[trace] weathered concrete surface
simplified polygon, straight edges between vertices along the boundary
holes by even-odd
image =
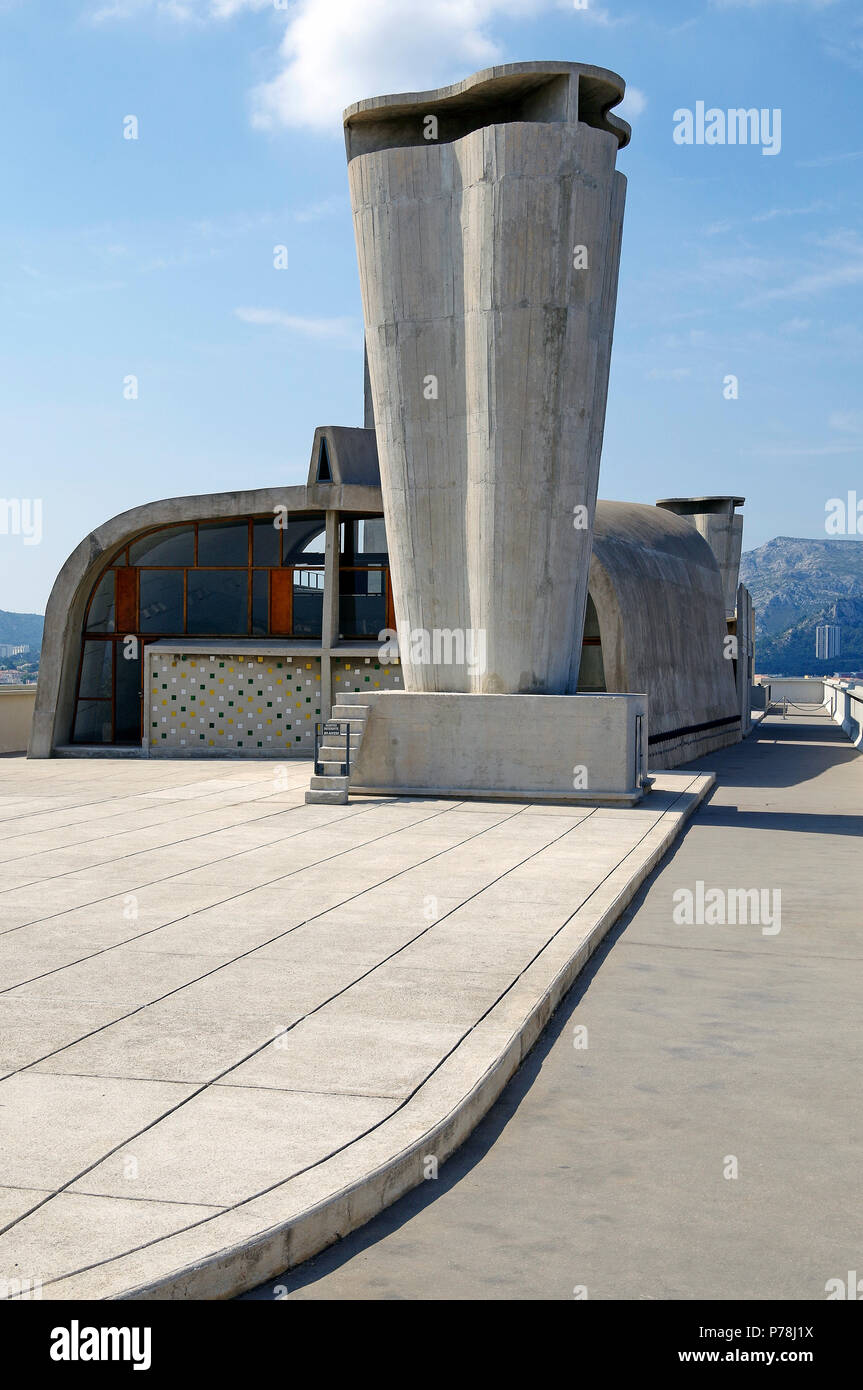
[[[351,793],[367,791],[421,794],[518,797],[597,804],[605,801],[634,802],[641,798],[647,770],[648,701],[643,694],[566,696],[482,695],[380,691],[351,697],[359,705],[371,706],[352,776]]]
[[[32,724],[36,693],[36,685],[0,685],[0,754],[24,752],[27,748]]]
[[[691,523],[656,506],[599,500],[596,510],[589,585],[599,624],[606,689],[610,691],[645,691],[648,697],[651,768],[667,768],[740,739],[741,723],[732,662],[726,655],[727,628],[720,569],[710,546]]]
[[[833,720],[840,726],[846,735],[858,749],[863,745],[863,686],[853,682],[827,680],[823,682],[824,701],[825,707]]]
[[[786,699],[789,703],[809,706],[817,706],[823,702],[825,685],[820,678],[794,677],[781,677],[772,679],[762,678],[770,702],[781,705]]]
[[[824,1299],[827,1280],[861,1268],[861,1114],[858,1079],[863,1052],[863,928],[859,906],[863,760],[825,715],[767,719],[746,742],[703,760],[718,773],[717,787],[669,858],[581,977],[533,1053],[469,1142],[432,1181],[334,1249],[278,1281],[293,1299],[572,1299],[575,1286],[586,1286],[589,1299]],[[769,937],[753,926],[675,926],[671,894],[699,880],[722,887],[755,885],[781,889],[782,931]],[[573,1048],[575,1029],[587,1028],[588,1049]],[[737,1180],[722,1176],[732,1154],[739,1163]],[[252,1296],[273,1297],[273,1285]]]
[[[448,630],[486,634],[488,661],[484,669],[417,660],[401,641],[407,691],[566,694],[574,646],[580,651],[609,370],[626,181],[614,162],[629,129],[606,114],[622,97],[623,84],[615,74],[574,64],[530,63],[493,68],[449,89],[366,100],[345,112],[349,173],[398,632]],[[431,140],[423,134],[429,117],[440,124]],[[591,100],[602,89],[602,106]]]
[[[736,513],[736,508],[743,505],[745,498],[733,496],[708,496],[671,498],[658,500],[656,506],[687,519],[705,539],[715,554],[721,573],[726,616],[732,618],[735,612],[743,534],[743,516]]]
[[[379,799],[339,808],[303,804],[310,767],[105,760],[37,761],[6,759],[0,799],[0,1149],[2,1155],[0,1279],[40,1279],[45,1297],[221,1297],[260,1282],[358,1226],[424,1178],[429,1158],[442,1162],[462,1143],[517,1068],[585,960],[675,838],[710,783],[710,777],[668,776],[641,806],[628,810]]]

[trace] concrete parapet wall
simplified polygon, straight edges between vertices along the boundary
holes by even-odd
[[[555,696],[379,692],[354,695],[351,701],[372,706],[351,783],[351,791],[392,792],[464,796],[493,796],[592,803],[634,801],[641,797],[647,746],[647,698],[641,694]]]
[[[824,699],[824,681],[817,679],[785,677],[772,679],[762,682],[766,688],[766,702],[777,704],[787,700],[791,703],[800,703],[810,705],[821,704]]]
[[[26,751],[29,741],[36,696],[36,685],[0,685],[0,753],[18,753]]]
[[[822,683],[824,690],[824,703],[835,722],[840,725],[855,747],[859,748],[863,747],[863,685],[839,681],[826,680]]]

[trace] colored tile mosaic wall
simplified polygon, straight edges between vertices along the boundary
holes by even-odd
[[[155,752],[170,748],[255,752],[313,753],[315,721],[321,719],[321,676],[320,657],[246,657],[163,654],[154,652],[149,656],[150,676],[148,683],[147,722],[150,747]]]
[[[379,662],[373,657],[357,657],[353,658],[332,658],[332,699],[335,704],[347,694],[378,689],[403,689],[402,670],[399,663],[385,665]]]

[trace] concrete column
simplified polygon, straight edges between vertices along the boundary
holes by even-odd
[[[329,651],[323,650],[321,656],[321,720],[326,721],[330,716],[333,702],[332,683],[332,657]]]
[[[322,646],[325,651],[338,643],[339,629],[339,536],[340,514],[334,510],[328,510],[325,515],[326,524],[325,535],[325,566],[322,623]]]
[[[565,693],[579,662],[617,286],[626,179],[614,170],[617,150],[628,138],[628,127],[607,112],[623,95],[622,80],[604,70],[572,64],[532,63],[490,69],[448,89],[360,102],[345,113],[350,185],[362,289],[370,377],[405,687],[410,691],[521,693]],[[406,633],[427,633],[428,645],[406,643]]]
[[[339,538],[340,512],[328,509],[325,515],[325,564],[322,627],[321,680],[321,716],[324,720],[329,718],[332,704],[332,664],[330,650],[337,644],[339,635]]]

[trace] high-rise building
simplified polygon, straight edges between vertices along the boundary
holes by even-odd
[[[840,626],[836,624],[821,624],[816,626],[816,659],[823,660],[828,660],[840,654]]]

